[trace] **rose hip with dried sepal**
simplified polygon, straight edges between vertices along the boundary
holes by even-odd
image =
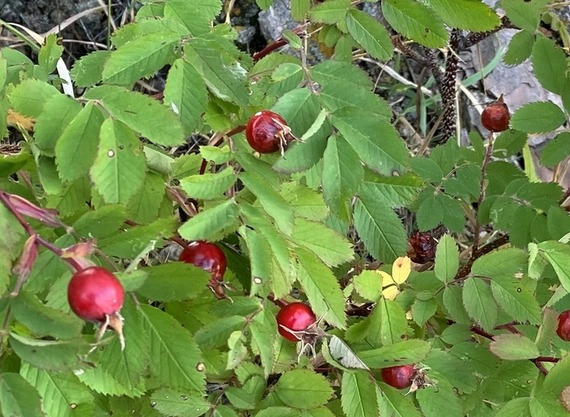
[[[501,132],[506,130],[509,128],[510,114],[508,107],[504,102],[502,94],[498,100],[492,103],[486,107],[483,111],[481,115],[481,121],[484,127],[492,132]]]
[[[279,333],[286,339],[293,342],[303,341],[305,336],[313,333],[307,330],[317,322],[316,317],[311,308],[305,304],[300,302],[294,302],[286,305],[281,308],[276,317]]]
[[[254,150],[260,153],[273,153],[280,150],[282,154],[288,145],[294,138],[285,120],[278,114],[268,110],[264,110],[256,113],[250,118],[246,126],[246,137],[249,144]]]
[[[402,389],[407,388],[411,386],[414,379],[416,373],[416,369],[414,365],[399,365],[401,366],[396,366],[384,368],[381,369],[381,376],[384,382],[389,385],[393,387],[398,389]]]
[[[190,243],[184,248],[179,257],[180,261],[192,264],[202,269],[210,274],[210,278],[209,286],[216,295],[222,298],[225,297],[223,282],[223,278],[227,265],[227,261],[225,255],[221,249],[213,243],[202,241],[195,241]]]

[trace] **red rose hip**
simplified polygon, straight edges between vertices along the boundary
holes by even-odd
[[[483,111],[481,115],[481,121],[484,127],[489,130],[493,132],[501,132],[506,130],[509,128],[510,114],[508,107],[503,100],[503,96],[501,95],[498,100],[491,104],[486,107]]]
[[[293,138],[290,129],[287,125],[286,121],[279,115],[271,111],[265,110],[255,113],[249,120],[246,126],[246,137],[248,142],[253,149],[260,153],[272,153],[279,150],[284,151],[288,144]]]
[[[381,369],[381,376],[384,382],[389,385],[393,387],[398,389],[402,389],[410,387],[413,381],[416,372],[415,365],[402,365],[398,366],[389,367]]]
[[[297,336],[297,332],[300,334],[316,322],[316,317],[310,307],[303,303],[299,302],[294,302],[283,306],[276,316],[279,334],[289,341],[297,342],[302,340],[301,335]]]
[[[82,319],[101,323],[107,321],[109,316],[113,315],[119,312],[123,304],[124,298],[124,290],[120,282],[114,274],[102,267],[95,266],[76,272],[72,277],[68,285],[68,302],[73,312]]]
[[[570,341],[570,310],[566,310],[559,315],[558,320],[558,324],[556,332],[561,339],[565,341]]]
[[[192,264],[210,273],[211,279],[209,285],[218,297],[224,297],[224,289],[222,285],[224,275],[227,265],[226,257],[222,250],[215,244],[203,241],[195,241],[190,243],[184,248],[179,257],[180,261]]]

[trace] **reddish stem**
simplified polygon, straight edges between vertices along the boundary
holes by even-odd
[[[253,54],[252,58],[255,63],[272,52],[277,49],[287,44],[286,40],[282,38],[279,38],[279,39],[266,47],[260,51]]]
[[[278,299],[277,300],[271,292],[267,297],[268,300],[272,302],[276,305],[281,308],[285,307],[288,303]]]

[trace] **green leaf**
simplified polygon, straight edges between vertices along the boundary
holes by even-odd
[[[502,334],[494,337],[494,340],[491,342],[489,347],[491,351],[500,358],[506,360],[519,360],[532,359],[540,356],[540,352],[533,341],[522,335],[518,334]]]
[[[380,348],[358,352],[358,355],[363,362],[371,368],[383,368],[398,365],[412,364],[424,360],[427,356],[432,346],[428,342],[417,339],[410,339],[385,346]]]
[[[64,48],[58,42],[58,38],[56,34],[51,34],[44,38],[44,43],[40,49],[38,56],[38,62],[40,66],[42,66],[46,73],[52,73],[56,69],[57,61],[61,56],[63,52]]]
[[[304,290],[315,314],[334,326],[340,328],[345,328],[347,319],[344,307],[344,298],[339,284],[336,278],[330,269],[318,259],[316,255],[299,247],[296,251],[297,257],[297,278]]]
[[[140,190],[144,183],[146,164],[141,144],[136,136],[127,126],[120,122],[107,118],[101,127],[99,147],[96,160],[91,170],[91,175],[95,188],[107,203],[114,204],[118,203],[125,204],[136,193]]]
[[[332,395],[333,391],[325,377],[307,369],[296,369],[284,373],[280,378],[274,388],[275,395],[285,404],[296,408],[307,409],[314,408],[326,404]]]
[[[24,361],[36,367],[50,371],[60,371],[74,368],[78,363],[78,356],[80,351],[87,352],[87,343],[78,339],[62,341],[42,340],[16,334],[17,333],[10,333],[9,341],[11,347],[18,356]]]
[[[123,206],[115,205],[108,205],[97,209],[89,211],[82,215],[73,225],[74,230],[81,236],[86,236],[91,235],[97,239],[103,238],[114,234],[123,224],[126,219],[125,210]]]
[[[23,363],[20,370],[20,375],[33,386],[34,386],[42,398],[42,409],[48,417],[71,417],[76,415],[75,411],[70,405],[74,403],[75,407],[82,405],[93,404],[94,399],[89,389],[76,378],[72,373],[50,372],[36,368],[28,364]],[[22,415],[27,417],[27,413]]]
[[[143,285],[136,291],[148,299],[165,302],[185,300],[195,298],[201,296],[205,291],[209,291],[207,287],[210,277],[208,273],[200,268],[193,265],[182,262],[173,262],[165,264],[159,265],[148,268],[142,270],[148,272],[148,276]]]
[[[404,143],[390,123],[379,120],[355,108],[345,108],[334,113],[333,122],[335,126],[360,157],[362,161],[372,169],[384,175],[394,175],[395,172],[402,173],[409,164],[409,153]]]
[[[312,67],[311,72],[312,78],[322,86],[326,86],[328,84],[347,83],[354,87],[358,86],[370,91],[372,90],[373,86],[369,76],[363,70],[358,67],[348,63],[331,60],[326,60]]]
[[[448,25],[452,27],[475,32],[481,32],[490,31],[500,25],[500,19],[493,9],[478,0],[430,0],[429,5],[434,8],[438,16]],[[473,18],[475,15],[477,18]]]
[[[218,240],[217,237],[224,234],[224,230],[234,226],[238,218],[239,210],[234,200],[230,199],[216,206],[203,211],[199,213],[186,222],[179,228],[179,232],[182,237],[187,240]]]
[[[515,26],[533,33],[536,31],[540,22],[541,14],[545,11],[545,7],[549,0],[520,1],[522,0],[501,0],[501,6],[509,19]]]
[[[430,298],[426,300],[418,297],[412,305],[411,311],[412,317],[418,326],[424,326],[427,321],[436,313],[438,307],[437,302],[434,298]]]
[[[281,189],[281,194],[286,201],[294,208],[296,216],[302,217],[309,220],[318,221],[324,220],[328,214],[328,209],[324,202],[322,194],[303,185],[295,182],[283,183]]]
[[[551,102],[534,102],[525,105],[517,110],[513,115],[511,119],[511,124],[513,128],[527,133],[545,133],[554,130],[563,124],[566,120],[564,113],[557,105]]]
[[[162,32],[162,33],[151,34],[132,40],[111,53],[105,63],[102,75],[105,82],[113,84],[129,85],[142,78],[147,78],[153,75],[164,66],[171,63],[174,59],[175,55],[175,49],[181,38],[175,33]]]
[[[286,120],[293,133],[297,137],[301,137],[311,128],[321,112],[319,101],[315,95],[310,92],[307,88],[297,88],[283,95],[272,108],[271,110],[280,115]],[[329,125],[324,122],[322,131],[327,137],[330,130]],[[321,128],[311,138],[306,140],[309,142],[316,137],[320,137]],[[289,156],[289,152],[287,152],[287,159]]]
[[[309,10],[309,18],[314,22],[324,23],[334,25],[344,20],[350,5],[350,0],[330,0],[322,3],[318,3]]]
[[[445,235],[439,240],[436,251],[435,266],[434,271],[437,278],[444,283],[448,283],[453,280],[459,268],[459,254],[455,240],[449,235]]]
[[[164,7],[164,17],[167,18],[166,22],[173,20],[186,26],[192,35],[197,36],[205,33],[210,30],[210,24],[221,11],[221,3],[216,0],[202,0],[189,2],[185,0],[169,0]]]
[[[541,164],[547,167],[553,167],[561,162],[565,159],[570,155],[570,132],[561,132],[553,139],[548,141],[542,151],[540,155],[540,160]]]
[[[243,107],[247,106],[248,98],[249,94],[245,84],[246,78],[246,71],[237,60],[230,56],[220,48],[216,40],[194,38],[187,43],[184,48],[185,60],[191,64],[201,76],[204,80],[209,90],[217,97],[223,100],[228,101]]]
[[[236,182],[237,178],[232,167],[227,167],[219,172],[213,173],[198,174],[183,178],[180,181],[180,185],[190,198],[201,199],[214,199],[219,198]]]
[[[111,54],[111,51],[101,50],[99,51],[94,51],[86,55],[75,61],[71,70],[71,76],[75,83],[79,87],[90,87],[100,82],[103,77],[103,71],[106,61]]]
[[[150,369],[154,377],[165,387],[188,389],[202,393],[205,388],[205,374],[199,370],[203,364],[201,354],[191,334],[177,321],[167,314],[151,306],[141,306],[139,311],[143,322],[145,334],[150,345]]]
[[[43,304],[33,295],[27,292],[23,291],[14,300],[12,304],[12,312],[15,319],[28,328],[38,337],[52,336],[57,339],[67,339],[75,337],[79,337],[83,324],[81,320],[57,310],[48,307]]]
[[[41,417],[45,416],[42,408],[41,399],[36,389],[20,375],[15,373],[3,372],[0,376],[0,394],[2,401],[0,404],[0,410],[4,416]]]
[[[86,369],[82,369],[78,376],[77,376],[80,381],[91,389],[91,390],[104,395],[121,396],[138,397],[142,395],[144,392],[138,389],[130,390],[123,386],[115,379],[113,371],[108,371],[99,366],[97,367],[87,367]]]
[[[393,208],[409,206],[415,201],[420,191],[424,186],[423,181],[418,177],[412,174],[407,173],[399,176],[387,176],[369,175],[365,176],[364,180],[360,185],[360,190],[367,195],[374,194],[386,204]]]
[[[570,292],[570,246],[556,242],[552,242],[543,242],[538,245],[539,252],[544,259],[552,266],[558,277],[563,288],[568,292]]]
[[[208,99],[206,85],[194,67],[187,61],[183,59],[177,59],[172,65],[169,71],[164,92],[164,102],[174,108],[179,115],[186,134],[189,135],[200,128],[201,118],[206,109]]]
[[[80,112],[83,109],[79,103],[68,96],[57,94],[48,99],[44,109],[37,119],[34,129],[35,131],[35,143],[42,151],[47,156],[55,156],[54,150],[58,140],[65,130]]]
[[[128,200],[128,215],[129,219],[140,224],[147,224],[153,221],[157,220],[160,208],[164,200],[166,185],[165,180],[162,176],[151,171],[145,174],[143,185],[141,189]]]
[[[433,48],[440,48],[446,46],[448,39],[448,33],[443,23],[435,11],[421,3],[411,0],[386,0],[382,2],[382,11],[389,24],[399,33],[425,46]]]
[[[158,145],[175,146],[182,144],[184,140],[184,135],[181,123],[174,113],[167,107],[150,97],[146,95],[115,86],[98,86],[89,90],[84,97],[88,99],[100,100],[105,108],[114,117]]]
[[[532,33],[526,30],[522,30],[513,35],[509,43],[508,48],[503,58],[504,63],[507,65],[520,65],[530,57],[532,52],[535,39]]]
[[[376,397],[376,386],[374,381],[369,373],[360,371],[354,372],[345,372],[342,374],[341,395],[341,404],[345,415],[353,417],[377,417],[379,412]]]
[[[543,36],[539,36],[534,44],[532,51],[532,62],[533,72],[543,87],[557,94],[561,94],[565,87],[566,82],[566,78],[559,75],[565,73],[567,69],[566,55],[563,49],[559,47],[551,40]]]
[[[392,57],[393,51],[392,43],[389,35],[385,28],[381,25],[379,21],[362,11],[355,9],[350,9],[346,16],[346,23],[348,31],[355,40],[359,44],[374,58],[381,60],[388,60]]]
[[[526,397],[522,398],[516,398],[511,400],[504,405],[493,417],[533,417],[530,413],[530,408],[529,410],[530,402],[530,398]]]
[[[490,332],[492,331],[496,323],[498,314],[498,309],[496,304],[492,297],[491,291],[489,285],[480,278],[468,278],[465,282],[463,290],[463,299],[464,305],[469,316],[477,322],[485,331]]]
[[[497,138],[493,147],[493,154],[500,158],[505,158],[522,152],[523,147],[527,144],[528,136],[526,133],[515,130],[510,130],[510,129],[501,133]]]
[[[388,122],[392,114],[389,105],[376,94],[374,94],[369,86],[363,86],[344,81],[340,81],[334,80],[327,80],[322,86],[319,96],[325,108],[331,112],[336,112],[341,109],[348,108],[359,109],[361,116],[370,117]]]
[[[450,316],[455,322],[463,324],[469,324],[471,321],[465,309],[463,301],[462,289],[457,286],[448,286],[444,291],[443,297],[443,301],[444,305]]]
[[[357,154],[343,138],[333,135],[327,140],[327,147],[323,156],[323,168],[322,181],[323,195],[332,212],[337,214],[342,218],[348,220],[349,216],[348,209],[348,202],[354,196],[363,177],[364,171]]]
[[[301,218],[296,218],[292,238],[298,244],[312,251],[327,265],[331,267],[336,267],[353,259],[354,255],[351,244],[346,238],[335,231],[325,226],[321,223],[309,221]]]
[[[381,344],[386,345],[396,344],[402,340],[408,329],[408,325],[405,313],[400,305],[394,301],[381,298],[375,307],[372,318],[378,321],[380,328],[377,336]]]
[[[245,317],[241,316],[228,316],[210,323],[198,330],[194,336],[194,338],[202,350],[206,351],[209,349],[215,348],[227,345],[228,340],[232,333],[244,328],[246,321]]]
[[[303,21],[307,12],[311,6],[311,2],[308,0],[293,0],[291,3],[291,14],[294,20],[299,21]]]
[[[445,407],[445,413],[446,417],[464,417],[465,413],[463,409],[463,404],[449,384],[439,381],[437,387],[426,387],[416,392],[416,398],[425,417],[437,417],[441,416],[442,407]]]
[[[95,159],[99,142],[99,135],[101,127],[104,122],[104,116],[100,109],[90,101],[78,114],[63,131],[55,146],[55,153],[57,166],[59,175],[62,180],[67,182],[75,180],[83,176],[87,175]]]
[[[22,115],[34,118],[38,118],[41,114],[49,99],[60,94],[58,90],[50,84],[31,78],[22,81],[9,92],[8,98],[14,111],[18,112]]]
[[[381,390],[381,394],[378,399],[379,407],[379,415],[388,415],[396,417],[421,417],[421,416],[414,403],[410,397],[402,395],[400,391],[381,382],[380,386]]]
[[[382,293],[382,276],[375,271],[365,270],[355,277],[354,277],[353,281],[354,287],[358,294],[364,298],[370,301],[374,301],[378,300]]]
[[[407,237],[400,219],[396,215],[391,208],[375,198],[373,194],[369,195],[364,193],[356,201],[354,207],[354,221],[355,227],[360,237],[363,241],[369,253],[377,259],[385,263],[392,263],[396,258],[405,254],[408,248]]]
[[[201,397],[197,396],[189,395],[185,392],[180,392],[169,389],[159,389],[152,394],[151,399],[154,404],[156,409],[163,414],[168,416],[185,417],[198,417],[203,415],[213,406]]]
[[[270,311],[265,309],[262,311],[257,313],[251,322],[250,327],[252,344],[252,348],[258,351],[264,371],[265,378],[267,378],[273,371],[275,363],[275,355],[274,348],[277,335],[276,328],[277,330],[277,323],[274,314]]]

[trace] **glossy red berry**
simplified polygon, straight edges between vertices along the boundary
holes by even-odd
[[[213,243],[202,241],[195,241],[190,243],[184,248],[179,257],[179,260],[188,263],[192,264],[210,273],[211,277],[216,280],[221,281],[226,270],[226,265],[227,263],[225,255],[221,249]]]
[[[381,376],[384,382],[389,385],[393,387],[398,389],[402,389],[410,387],[413,381],[416,372],[415,365],[402,365],[400,366],[396,366],[384,368],[381,371]]]
[[[430,261],[434,261],[437,243],[431,233],[427,232],[420,232],[418,231],[411,236],[408,241],[410,247],[408,253],[408,255],[413,262],[420,264],[424,264]]]
[[[489,130],[493,132],[501,132],[506,130],[509,128],[510,114],[508,107],[503,100],[503,95],[498,100],[491,104],[486,107],[483,111],[481,115],[481,121],[484,127]]]
[[[271,153],[285,149],[287,145],[293,138],[285,120],[279,114],[267,110],[255,113],[249,120],[246,126],[246,137],[248,142],[253,149],[260,153]]]
[[[570,341],[570,310],[566,310],[559,315],[558,320],[558,326],[556,331],[558,335],[561,339],[566,341]]]
[[[76,272],[72,277],[68,285],[68,300],[70,307],[75,314],[84,320],[98,322],[105,322],[109,320],[109,316],[116,315],[120,310],[123,304],[125,292],[120,282],[114,274],[102,267],[95,266]]]
[[[279,333],[286,339],[295,342],[302,340],[301,335],[297,336],[294,332],[302,332],[312,325],[316,322],[316,317],[310,307],[303,303],[299,302],[294,302],[283,306],[276,316]]]

